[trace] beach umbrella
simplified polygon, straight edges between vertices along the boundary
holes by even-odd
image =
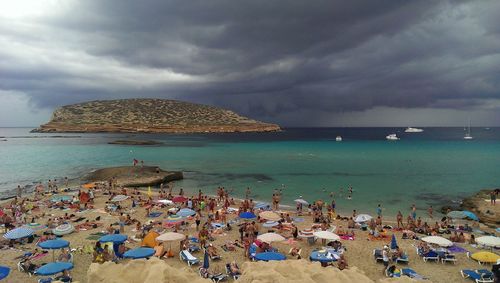
[[[274,212],[270,211],[264,211],[260,213],[259,214],[259,215],[262,219],[274,221],[279,221],[281,218],[282,217],[278,214]]]
[[[183,221],[183,217],[182,217],[178,215],[169,215],[163,222],[164,226],[170,227],[173,226],[181,224]]]
[[[52,255],[53,255],[53,259],[55,262],[55,257],[54,250],[69,247],[69,242],[65,240],[61,239],[56,239],[54,240],[49,240],[39,243],[38,246],[43,249],[51,249],[53,250]]]
[[[188,208],[183,208],[179,210],[176,214],[182,217],[186,217],[195,215],[197,213],[193,210]]]
[[[5,266],[0,266],[0,280],[4,279],[5,278],[9,275],[10,271],[10,268]]]
[[[476,242],[481,245],[490,247],[499,248],[500,246],[500,237],[490,236],[484,236],[476,238]]]
[[[361,214],[357,216],[355,216],[357,217],[353,220],[357,223],[367,222],[371,220],[372,218],[373,217],[367,214]]]
[[[25,227],[18,227],[5,233],[3,237],[10,240],[14,240],[23,238],[31,236],[34,232],[33,229]]]
[[[166,232],[156,237],[156,241],[180,241],[185,239],[187,237],[183,234],[174,232]]]
[[[330,241],[339,241],[340,239],[340,238],[337,234],[327,231],[315,231],[317,232],[313,232],[313,235],[318,238],[321,239],[329,240]]]
[[[96,187],[96,184],[94,183],[88,183],[83,185],[82,186],[82,187],[88,189]]]
[[[113,202],[120,202],[125,200],[128,199],[128,196],[124,195],[117,195],[110,200]]]
[[[300,231],[299,230],[299,234],[298,237],[307,238],[315,237],[314,236],[314,231],[311,229],[305,229]]]
[[[177,196],[175,197],[171,200],[175,203],[182,203],[187,201],[188,199],[186,197],[182,196]]]
[[[309,203],[305,200],[300,198],[298,199],[293,200],[297,203],[300,203],[304,205],[308,205]]]
[[[244,212],[239,215],[239,217],[243,219],[251,219],[256,218],[256,215],[254,213],[250,212]]]
[[[208,269],[209,267],[209,258],[208,251],[205,249],[204,255],[203,266],[204,269]]]
[[[261,209],[263,210],[270,209],[270,205],[266,203],[256,203],[255,206],[256,209]]]
[[[132,249],[124,253],[124,257],[126,258],[139,259],[144,258],[148,258],[154,255],[155,254],[155,250],[151,248],[139,247],[141,248],[138,248]]]
[[[58,226],[52,230],[53,234],[60,236],[66,235],[71,233],[75,230],[74,226],[68,223],[66,223]]]
[[[471,259],[472,258],[482,263],[496,263],[499,259],[500,261],[500,256],[491,252],[488,252],[484,251],[482,252],[478,252],[471,255]]]
[[[35,231],[37,231],[42,230],[47,228],[48,227],[39,223],[29,223],[22,226],[25,227],[26,227],[31,229]]]
[[[466,218],[468,218],[474,221],[479,221],[479,219],[473,212],[469,211],[463,211],[464,214]]]
[[[275,221],[267,221],[261,226],[268,228],[273,227],[279,225],[279,223]]]
[[[165,199],[160,199],[156,201],[156,202],[166,205],[173,205],[173,201]]]
[[[451,212],[447,213],[447,217],[454,219],[461,219],[466,218],[466,216],[463,211],[449,211]]]
[[[46,276],[56,274],[63,271],[72,269],[73,268],[73,264],[69,262],[52,262],[39,267],[35,272],[35,274],[38,275]]]
[[[113,242],[111,243],[116,243],[120,244],[126,241],[128,237],[126,235],[120,234],[111,234],[103,236],[97,240],[102,243]]]
[[[279,242],[287,240],[282,236],[276,233],[266,233],[258,236],[257,239],[263,242],[270,243],[275,242]]]
[[[440,236],[429,236],[421,238],[421,240],[431,244],[435,244],[440,246],[443,247],[448,247],[453,245],[453,243],[449,240]]]
[[[396,249],[398,245],[397,246],[397,241],[395,235],[393,234],[391,239],[390,248],[392,249]]]
[[[257,253],[254,258],[257,260],[268,261],[277,261],[286,260],[286,256],[280,253],[274,252],[265,252],[261,253]]]

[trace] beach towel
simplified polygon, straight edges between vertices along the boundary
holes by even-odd
[[[451,253],[465,253],[469,251],[457,245],[454,245],[450,247],[449,246],[448,251]]]
[[[352,236],[343,235],[339,237],[343,240],[355,240],[355,238],[356,237]]]

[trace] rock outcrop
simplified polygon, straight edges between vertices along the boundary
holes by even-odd
[[[250,119],[239,115],[231,111],[211,106],[171,100],[159,99],[123,99],[117,100],[94,101],[64,106],[54,111],[50,121],[32,132],[122,132],[135,133],[139,132],[148,133],[202,133],[225,132],[257,132],[280,131],[280,126]]]
[[[117,185],[127,187],[142,187],[159,185],[160,184],[183,179],[183,173],[176,171],[165,171],[155,166],[141,166],[126,166],[103,168],[92,172],[83,178],[85,181],[95,182],[104,181],[106,182],[114,178]]]

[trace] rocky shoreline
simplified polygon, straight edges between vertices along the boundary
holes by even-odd
[[[460,206],[463,210],[467,210],[471,211],[477,215],[482,223],[493,228],[497,228],[500,224],[500,204],[495,205],[491,205],[490,200],[490,194],[494,189],[484,189],[469,197],[465,198]]]
[[[164,143],[150,140],[116,140],[114,141],[108,142],[108,144],[119,145],[143,145],[147,146],[156,145],[161,145]]]
[[[169,182],[183,179],[183,173],[179,171],[167,171],[155,166],[121,166],[119,167],[111,167],[99,169],[92,172],[83,177],[83,180],[90,182],[107,182],[113,178],[118,186],[131,187],[139,187],[154,186]]]

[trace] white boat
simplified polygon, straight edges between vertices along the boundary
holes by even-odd
[[[409,128],[406,128],[405,132],[408,133],[419,133],[424,131],[423,129],[417,128],[407,127]]]
[[[471,135],[470,125],[471,123],[469,119],[469,125],[466,133],[463,139],[467,140],[471,140],[474,138]]]
[[[386,136],[386,139],[391,141],[395,141],[401,139],[395,134],[388,134],[390,135]]]
[[[337,136],[335,140],[338,142],[342,141],[342,137],[341,136]]]

